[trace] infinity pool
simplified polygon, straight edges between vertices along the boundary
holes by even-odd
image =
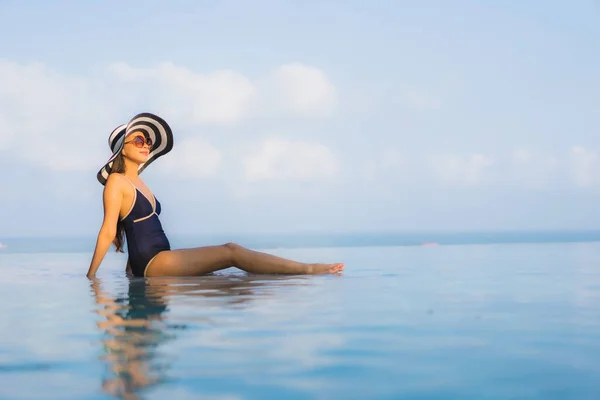
[[[252,276],[233,269],[207,277],[167,279],[128,279],[123,272],[123,256],[109,253],[94,282],[85,278],[90,254],[0,254],[0,398],[7,399],[205,399],[600,399],[600,243],[579,244],[529,244],[301,249],[270,251],[279,255],[307,261],[345,261],[347,270],[341,276]]]

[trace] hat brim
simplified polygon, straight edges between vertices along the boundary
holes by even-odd
[[[165,120],[158,116],[150,113],[140,113],[131,119],[129,123],[125,125],[121,125],[114,129],[109,138],[109,145],[113,153],[109,159],[97,173],[97,180],[104,186],[112,170],[112,166],[115,159],[123,148],[125,140],[129,135],[138,132],[142,132],[151,139],[153,143],[153,147],[148,156],[148,160],[144,163],[140,164],[138,168],[138,174],[142,173],[152,162],[171,151],[173,146],[173,135],[170,127]]]

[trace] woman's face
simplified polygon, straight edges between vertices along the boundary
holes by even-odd
[[[123,156],[139,164],[146,162],[148,158],[150,152],[152,148],[152,143],[150,139],[144,136],[143,132],[135,132],[126,138],[123,150]]]

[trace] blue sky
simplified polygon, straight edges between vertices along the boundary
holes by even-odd
[[[27,235],[95,235],[102,219],[101,187],[94,175],[110,154],[106,141],[111,130],[141,111],[155,112],[170,121],[176,140],[174,150],[141,175],[163,205],[162,221],[168,233],[208,233],[532,229],[595,229],[600,222],[597,206],[600,189],[600,121],[597,110],[600,103],[600,5],[593,1],[484,2],[480,1],[231,1],[27,2],[0,0],[0,121],[0,166],[3,172],[0,194],[0,237]]]

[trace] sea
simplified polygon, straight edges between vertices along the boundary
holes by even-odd
[[[0,399],[435,399],[600,399],[600,232],[438,232],[292,235],[183,236],[171,238],[173,247],[192,247],[233,241],[249,248],[305,262],[345,262],[345,271],[335,275],[254,275],[232,268],[207,276],[180,278],[128,278],[124,271],[126,255],[109,251],[94,280],[85,277],[96,239],[90,237],[0,238]]]

